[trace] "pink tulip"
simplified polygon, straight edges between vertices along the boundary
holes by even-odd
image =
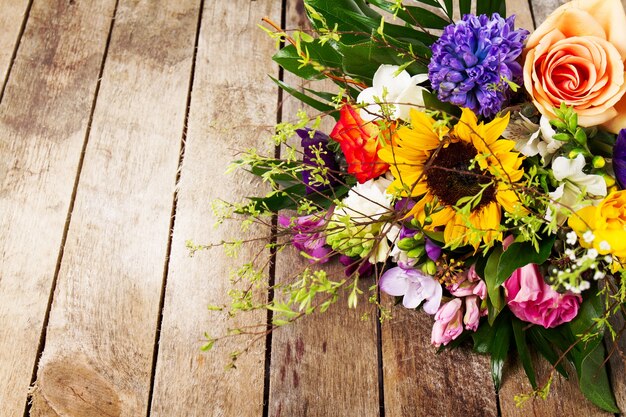
[[[507,304],[515,316],[524,321],[540,325],[546,328],[552,328],[570,321],[576,317],[582,298],[578,295],[569,293],[561,294],[556,291],[545,282],[536,264],[529,264],[514,271],[510,278],[504,284]]]
[[[440,307],[435,316],[435,322],[433,326],[431,338],[431,343],[436,346],[446,345],[459,336],[463,331],[462,299],[456,298]]]

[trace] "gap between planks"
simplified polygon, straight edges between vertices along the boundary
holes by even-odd
[[[12,70],[21,42],[30,14],[34,0],[29,0],[26,9],[24,13],[23,19],[13,51],[7,69],[2,85],[0,89],[0,103],[2,102],[8,81],[10,77]]]
[[[146,414],[147,417],[151,416],[157,365],[159,354],[160,338],[163,321],[163,314],[171,254],[178,200],[178,190],[181,178],[182,166],[184,160],[190,110],[195,76],[197,55],[205,0],[200,0],[196,30],[194,41],[194,46],[191,64],[184,119],[179,151],[179,158],[172,201],[171,213],[164,264],[162,285],[159,300],[157,324],[155,334],[152,366],[150,373],[150,381]]]
[[[268,309],[266,318],[267,322],[266,328],[268,332],[266,336],[265,345],[264,372],[263,404],[262,413],[262,417],[269,417],[269,412],[271,373],[272,339],[272,331],[273,311]],[[276,244],[278,240],[278,215],[276,213],[272,215],[271,222],[270,257],[268,283],[268,292],[267,296],[268,302],[272,302],[274,298],[274,287],[276,280],[276,269],[277,255]],[[284,93],[281,87],[277,85],[277,96],[276,123],[279,124],[283,122],[283,113]],[[286,28],[287,12],[287,0],[281,0],[280,28]],[[281,145],[276,145],[274,152],[274,158],[279,159],[281,155]],[[284,70],[280,65],[278,68],[278,81],[284,81]],[[280,49],[284,48],[286,44],[284,38],[280,44]]]
[[[39,361],[46,345],[47,330],[59,276],[61,265],[63,260],[64,250],[67,239],[70,226],[79,183],[87,147],[89,140],[94,114],[98,99],[105,66],[107,58],[116,16],[120,0],[116,0],[111,19],[104,51],[99,70],[85,135],[80,155],[65,223],[49,296],[46,308],[36,355],[34,359],[33,373],[31,377],[30,386],[32,388],[36,381],[39,368]],[[29,417],[31,409],[30,394],[29,392],[26,397],[26,402],[23,417]],[[28,11],[20,35],[20,41],[26,25],[26,20],[30,12],[33,0],[31,0],[28,7]],[[16,46],[11,64],[5,80],[5,87],[8,80],[18,47]],[[1,103],[4,91],[4,87],[0,99]]]

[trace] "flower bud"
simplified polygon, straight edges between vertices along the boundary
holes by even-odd
[[[426,274],[433,276],[435,275],[437,271],[436,264],[435,262],[429,259],[422,265],[421,270]]]
[[[415,248],[419,243],[411,237],[407,237],[407,238],[402,239],[397,243],[397,247],[402,250],[407,251],[409,251]]]
[[[407,256],[410,258],[415,258],[415,259],[419,258],[425,254],[425,248],[424,246],[420,246],[416,248],[411,250],[407,253]]]
[[[605,166],[606,162],[604,158],[600,156],[594,156],[594,157],[592,161],[592,166],[597,169],[603,168]]]

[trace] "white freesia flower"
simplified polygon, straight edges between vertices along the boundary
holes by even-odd
[[[357,96],[357,103],[367,105],[360,110],[361,118],[365,121],[371,121],[384,116],[381,107],[377,102],[393,104],[391,118],[408,120],[410,108],[414,106],[423,107],[424,103],[422,95],[424,88],[417,85],[427,80],[428,74],[419,74],[412,77],[405,69],[398,73],[399,67],[392,65],[381,65],[373,76],[373,86],[365,89]]]
[[[569,159],[565,157],[557,157],[552,164],[552,169],[555,179],[561,183],[555,191],[549,193],[550,197],[561,205],[575,211],[587,205],[591,204],[596,205],[606,196],[607,192],[606,184],[603,177],[599,175],[589,174],[582,172],[586,162],[584,156],[579,154],[573,159]],[[560,214],[557,219],[557,224],[562,224],[566,220],[566,216]],[[547,214],[548,221],[552,219],[552,214],[550,209]],[[579,197],[584,196],[588,197],[583,200]]]
[[[355,186],[349,191],[347,196],[342,203],[342,207],[335,210],[335,215],[341,217],[348,215],[354,224],[367,223],[378,220],[382,215],[387,214],[391,211],[392,196],[387,193],[387,187],[393,182],[385,177],[379,177],[381,178],[368,180],[364,183],[360,183]]]
[[[520,118],[509,124],[503,135],[506,138],[515,141],[515,149],[524,155],[529,157],[537,155],[541,156],[542,163],[545,167],[549,163],[556,151],[565,143],[552,138],[556,133],[545,116],[541,116],[539,125],[534,123],[520,113]]]
[[[334,212],[333,217],[340,217],[349,216],[353,224],[367,224],[379,220],[382,216],[391,212],[392,208],[392,197],[386,190],[392,181],[385,177],[380,177],[355,186],[349,191],[348,196],[342,201],[342,206]],[[369,261],[372,263],[383,262],[387,259],[390,249],[388,238],[388,234],[392,231],[392,224],[385,223],[380,230],[379,234],[384,236],[375,247],[375,250],[370,254]]]

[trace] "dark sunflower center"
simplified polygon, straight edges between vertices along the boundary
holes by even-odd
[[[470,165],[473,159],[477,156],[477,152],[473,145],[460,141],[439,150],[426,174],[426,182],[431,193],[438,197],[439,201],[453,207],[461,198],[478,195],[486,184],[490,183],[490,174],[479,170],[476,164],[470,171]],[[482,193],[480,202],[474,207],[474,211],[495,200],[495,187],[491,183]]]

